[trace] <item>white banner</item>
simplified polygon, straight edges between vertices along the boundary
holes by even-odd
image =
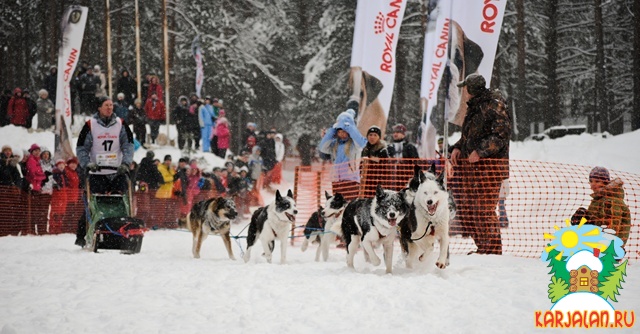
[[[358,119],[358,128],[364,135],[370,126],[377,125],[385,132],[393,91],[396,68],[396,48],[399,37],[399,33],[406,5],[406,0],[358,0],[352,50],[350,81],[352,95],[351,99],[359,101]]]
[[[197,35],[194,39],[192,43],[192,51],[196,64],[196,73],[195,82],[196,94],[200,99],[201,95],[201,91],[204,79],[204,70],[202,56],[202,52],[199,39],[201,35]]]
[[[423,72],[421,94],[421,99],[426,97],[427,101],[421,101],[421,105],[427,108],[421,126],[422,132],[420,153],[422,157],[433,158],[435,154],[435,144],[436,126],[441,127],[445,126],[441,121],[435,124],[438,117],[431,112],[437,104],[437,95],[439,88],[446,88],[448,94],[445,108],[446,118],[449,122],[461,126],[467,111],[467,102],[470,98],[464,89],[456,86],[469,74],[478,73],[484,76],[488,85],[490,84],[497,46],[507,0],[436,0],[440,9],[437,16],[437,21],[435,41],[425,40],[425,60],[429,65],[423,65]],[[449,71],[445,82],[441,82],[444,70]],[[448,48],[447,42],[442,38],[450,38],[452,48]],[[430,48],[431,58],[426,58],[427,48]],[[449,53],[443,53],[442,46],[448,49]]]
[[[507,0],[457,0],[453,2],[452,17],[452,37],[451,42],[453,50],[450,56],[450,68],[451,79],[449,83],[448,106],[449,113],[448,118],[450,122],[461,126],[466,114],[469,97],[463,88],[458,88],[457,84],[463,81],[466,76],[473,73],[478,73],[484,76],[488,85],[490,85],[497,46],[503,20],[504,12]]]
[[[70,144],[71,136],[72,102],[70,92],[70,82],[73,78],[74,72],[80,57],[82,41],[88,14],[88,8],[86,7],[73,5],[68,7],[63,14],[61,24],[61,41],[58,58],[58,73],[55,105],[56,111],[56,142],[55,155],[56,159],[66,159],[75,156]]]
[[[431,121],[431,115],[437,104],[438,90],[442,76],[447,64],[447,55],[450,26],[451,1],[437,1],[436,7],[432,9],[429,15],[425,36],[425,40],[421,84],[421,106],[422,114],[420,146],[419,152],[421,157],[430,159],[435,157],[435,141],[436,129],[434,125]]]

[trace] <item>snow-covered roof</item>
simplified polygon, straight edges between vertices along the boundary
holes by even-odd
[[[591,251],[585,250],[581,250],[569,258],[566,265],[566,268],[568,271],[577,269],[582,266],[585,265],[592,270],[597,270],[598,272],[602,271],[603,265],[599,258],[595,256]]]

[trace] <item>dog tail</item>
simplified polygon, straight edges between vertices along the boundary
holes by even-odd
[[[179,218],[175,221],[177,221],[178,227],[183,228],[189,228],[188,224],[187,217],[181,217],[183,218]]]

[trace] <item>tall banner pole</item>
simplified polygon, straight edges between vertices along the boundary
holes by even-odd
[[[61,35],[60,48],[58,54],[58,71],[56,95],[55,108],[56,127],[55,136],[55,151],[54,155],[56,159],[67,159],[75,155],[71,146],[71,134],[72,102],[70,94],[70,82],[73,78],[74,72],[80,57],[82,42],[88,14],[88,7],[74,5],[68,7],[63,14],[60,27],[61,29]]]
[[[396,70],[395,61],[396,49],[407,0],[358,0],[356,13],[350,70],[350,99],[355,100],[359,103],[358,111],[358,129],[364,135],[371,126],[375,125],[380,127],[384,137],[392,97]]]
[[[137,92],[137,99],[141,99],[142,95],[141,88],[141,70],[140,47],[140,34],[139,15],[139,11],[138,0],[135,0],[135,18],[136,50],[136,70]],[[144,105],[145,101],[142,101],[142,105]]]
[[[202,52],[200,44],[200,35],[197,35],[194,39],[192,43],[192,51],[196,64],[195,88],[197,97],[200,98],[201,96],[201,91],[203,83],[204,77],[204,70],[203,65]]]
[[[162,0],[163,24],[163,37],[164,59],[164,68],[165,90],[166,131],[167,138],[170,138],[170,91],[169,68],[168,36],[167,13],[167,0]]]

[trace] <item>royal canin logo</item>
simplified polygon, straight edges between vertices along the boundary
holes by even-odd
[[[381,59],[380,68],[383,72],[391,73],[393,69],[394,59],[394,45],[397,39],[395,32],[393,30],[401,23],[398,19],[402,6],[403,0],[391,0],[389,3],[390,10],[386,15],[381,12],[377,14],[374,24],[374,34],[380,34],[384,33],[384,47]]]
[[[374,23],[374,30],[375,34],[379,34],[384,32],[385,28],[385,24],[384,23],[385,19],[385,15],[381,12],[379,12]]]

